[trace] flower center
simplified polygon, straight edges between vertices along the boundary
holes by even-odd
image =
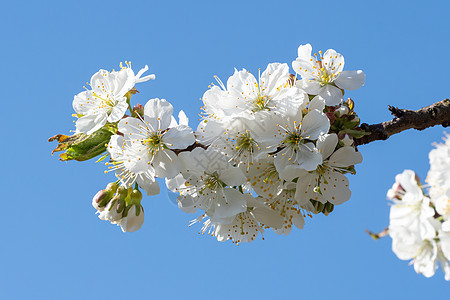
[[[252,152],[253,150],[253,146],[257,144],[256,143],[253,138],[252,138],[248,132],[247,132],[238,136],[237,140],[236,141],[236,150],[239,151],[247,151]]]
[[[207,189],[214,191],[219,189],[220,188],[224,187],[224,183],[221,181],[220,180],[218,175],[217,172],[212,173],[214,174],[207,174],[207,176],[208,176],[204,182],[204,186],[203,187],[200,191],[200,194]]]
[[[270,102],[270,97],[266,96],[263,96],[259,95],[257,99],[253,101],[253,107],[252,111],[255,112],[261,111],[264,110],[270,110],[268,106],[269,100]]]
[[[327,74],[326,69],[322,67],[319,71],[319,78],[322,85],[324,85],[328,84],[334,80],[335,74]]]
[[[265,169],[264,172],[264,177],[263,182],[267,184],[268,183],[272,184],[275,182],[279,181],[279,177],[278,173],[274,164],[270,164],[270,166]]]
[[[299,145],[303,143],[304,138],[298,133],[296,132],[292,132],[288,133],[286,138],[283,142],[285,145],[293,148],[298,149]]]
[[[102,100],[99,104],[99,108],[106,108],[110,109],[108,111],[109,113],[112,109],[117,103],[117,101],[109,98],[109,95],[107,95],[107,99],[103,98],[99,95],[94,92],[93,95],[95,97],[101,100]]]
[[[156,132],[149,134],[148,138],[143,140],[143,144],[147,145],[147,146],[152,153],[153,154],[155,154],[157,151],[162,150],[166,148],[166,145],[163,143],[162,136],[160,133]]]

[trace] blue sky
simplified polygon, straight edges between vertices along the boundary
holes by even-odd
[[[387,225],[389,208],[384,197],[396,174],[408,168],[413,169],[424,179],[428,169],[428,153],[433,142],[442,139],[443,127],[404,132],[388,140],[360,147],[364,160],[350,180],[353,197],[328,217],[318,216],[308,220],[304,230],[298,230],[285,237],[268,232],[264,238],[247,245],[220,243],[211,237],[197,234],[200,227],[188,228],[187,223],[192,217],[181,212],[163,190],[159,196],[144,198],[145,222],[140,232],[125,234],[116,227],[98,219],[91,205],[92,196],[114,178],[103,174],[104,164],[63,162],[49,155],[55,144],[47,143],[47,137],[73,129],[72,100],[96,70],[117,68],[120,61],[130,60],[136,70],[148,63],[157,80],[139,86],[140,93],[132,101],[144,103],[151,98],[167,98],[177,110],[183,109],[196,127],[201,98],[215,74],[225,80],[237,67],[254,72],[272,62],[290,62],[295,58],[299,44],[311,43],[315,50],[333,48],[345,56],[347,70],[363,69],[367,75],[366,86],[349,94],[356,102],[356,110],[363,122],[376,123],[390,119],[387,105],[417,109],[450,96],[448,77],[450,45],[449,5],[447,1],[322,1],[318,3],[302,1],[72,1],[2,1],[1,52],[3,70],[0,74],[5,112],[0,120],[2,131],[1,154],[6,171],[0,174],[3,195],[1,203],[3,227],[0,245],[0,299],[121,299],[125,298],[164,299],[271,299],[374,299],[385,298],[412,299],[437,298],[450,292],[440,269],[431,280],[417,275],[407,262],[398,260],[391,250],[390,237],[375,242],[364,233],[364,229],[381,230]]]

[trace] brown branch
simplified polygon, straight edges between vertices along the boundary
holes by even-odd
[[[389,106],[389,110],[396,117],[392,120],[377,124],[369,125],[365,123],[361,124],[361,128],[365,131],[371,134],[355,140],[357,145],[362,145],[370,143],[377,140],[385,140],[393,135],[408,129],[424,130],[424,129],[438,125],[442,125],[444,128],[450,126],[450,99],[445,99],[441,101],[415,111],[403,109],[399,109],[395,107]]]
[[[378,233],[374,233],[369,230],[366,230],[366,233],[370,235],[374,240],[377,240],[386,236],[389,234],[389,228],[385,228],[384,230]]]

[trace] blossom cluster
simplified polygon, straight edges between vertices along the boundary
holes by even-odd
[[[293,75],[287,63],[270,63],[265,70],[256,77],[244,69],[235,71],[225,84],[216,76],[217,85],[212,84],[203,96],[202,118],[195,132],[189,125],[189,120],[182,110],[175,119],[173,106],[166,99],[152,98],[144,105],[131,106],[131,96],[137,92],[135,84],[156,78],[152,75],[142,77],[148,66],[135,75],[129,63],[118,71],[109,72],[102,69],[91,77],[90,88],[76,95],[73,102],[76,118],[76,134],[70,137],[61,135],[53,137],[61,143],[54,151],[66,151],[60,156],[64,160],[86,160],[105,152],[99,160],[108,158],[106,173],[114,172],[118,180],[94,196],[93,204],[102,219],[121,226],[123,231],[134,231],[140,228],[144,220],[140,188],[149,196],[158,194],[160,190],[157,178],[164,178],[167,188],[178,195],[177,200],[179,208],[186,213],[200,213],[191,223],[203,222],[202,232],[211,234],[220,241],[231,240],[236,243],[250,242],[269,228],[278,234],[288,235],[293,227],[303,228],[306,215],[322,213],[328,215],[334,208],[350,199],[351,193],[346,173],[355,174],[355,165],[362,162],[362,154],[357,150],[354,140],[364,135],[351,98],[344,101],[345,90],[355,90],[365,83],[365,74],[361,71],[344,71],[344,56],[331,49],[314,55],[310,44],[298,47],[298,56],[292,63]]]
[[[393,203],[390,210],[390,223],[388,231],[392,239],[392,249],[399,259],[411,261],[416,272],[427,277],[433,276],[439,265],[445,274],[445,280],[450,281],[450,160],[450,140],[448,135],[446,142],[438,145],[429,153],[430,165],[427,180],[429,187],[427,193],[426,186],[422,185],[417,175],[411,170],[407,170],[396,176],[396,180],[392,188],[388,191],[387,196]]]

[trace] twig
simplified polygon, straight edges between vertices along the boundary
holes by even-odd
[[[388,235],[389,233],[389,228],[385,228],[384,230],[378,233],[374,233],[368,230],[366,230],[366,234],[367,233],[375,240],[377,240]]]
[[[444,128],[450,126],[450,99],[446,99],[415,111],[397,108],[389,105],[389,110],[396,117],[392,120],[377,124],[369,125],[365,123],[361,124],[361,128],[365,131],[371,134],[355,140],[357,145],[362,145],[370,143],[377,140],[385,140],[393,135],[408,129],[424,130],[424,129],[438,125],[442,125]]]

